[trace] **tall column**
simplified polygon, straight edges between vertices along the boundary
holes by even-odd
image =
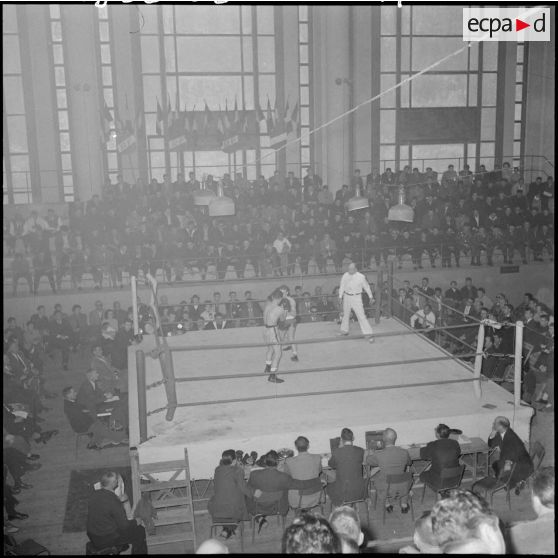
[[[72,163],[74,175],[76,197],[82,200],[88,200],[95,194],[100,194],[103,182],[103,172],[101,142],[101,102],[102,94],[99,90],[99,76],[100,68],[97,62],[96,51],[96,34],[94,12],[97,8],[93,5],[71,5],[61,4],[61,14],[63,31],[66,78],[67,83],[70,125],[70,135],[72,143]]]
[[[114,82],[115,104],[115,113],[120,120],[131,120],[134,126],[139,105],[136,93],[141,86],[141,76],[139,76],[139,83],[136,82],[134,72],[133,57],[139,55],[139,50],[134,51],[132,43],[135,35],[139,35],[138,31],[139,23],[136,18],[135,29],[131,28],[132,19],[130,17],[130,12],[137,14],[137,11],[126,5],[113,5],[110,9],[111,18],[112,58]],[[137,140],[135,146],[120,155],[120,165],[124,180],[134,184],[138,176],[138,150],[141,146]]]
[[[529,42],[528,49],[526,94],[525,137],[524,151],[526,158],[526,165],[554,176],[555,121],[554,116],[555,90],[555,49],[554,10],[551,10],[551,19],[550,23],[551,37],[550,42]],[[552,163],[551,165],[541,158],[533,158],[532,163],[529,157],[532,155],[542,156]],[[533,173],[526,181],[534,180],[538,173]]]
[[[283,86],[285,99],[289,101],[290,111],[298,101],[300,108],[300,92],[299,58],[298,13],[298,6],[283,5],[280,8],[283,14],[282,18],[283,22],[282,29],[283,39],[282,68],[278,68],[278,71],[282,71],[285,79]],[[287,170],[293,170],[297,176],[300,168],[300,143],[292,143],[286,147],[286,156]],[[288,136],[288,141],[292,141],[295,137],[293,133]]]
[[[347,111],[349,107],[351,85],[345,81],[350,79],[350,63],[349,30],[350,6],[321,6],[313,12],[313,75],[314,83],[313,108],[315,128]],[[331,190],[335,190],[349,181],[351,174],[351,156],[349,150],[349,117],[344,117],[314,134],[316,172],[321,173],[325,183],[329,185]]]

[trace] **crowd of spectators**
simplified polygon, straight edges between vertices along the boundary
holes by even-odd
[[[254,518],[259,533],[267,524],[266,517],[270,515],[286,516],[290,510],[294,510],[294,520],[282,533],[282,552],[288,554],[299,553],[365,553],[371,532],[362,526],[358,509],[345,503],[368,500],[370,489],[381,494],[380,500],[387,514],[392,513],[394,501],[399,501],[402,513],[408,513],[414,478],[419,476],[406,448],[396,445],[397,433],[391,428],[384,430],[381,443],[367,449],[356,446],[352,430],[344,428],[331,454],[311,454],[309,439],[300,435],[294,442],[296,453],[291,449],[271,450],[259,458],[255,452],[247,453],[233,449],[224,451],[214,475],[214,493],[207,506],[214,524],[225,523],[220,536],[222,540],[211,539],[201,544],[197,553],[229,553],[225,542],[238,534],[240,522]],[[489,476],[473,484],[471,490],[456,488],[442,492],[430,511],[425,511],[416,522],[412,544],[398,549],[401,554],[458,553],[491,554],[520,553],[554,554],[554,467],[534,468],[522,442],[512,429],[507,417],[496,417],[488,441],[489,447],[499,447],[499,456],[492,464],[495,477]],[[509,485],[519,493],[529,477],[531,502],[536,520],[509,524],[503,523],[481,494],[481,487],[489,480],[515,474]],[[436,429],[437,439],[420,450],[421,465],[432,463],[420,475],[420,480],[433,486],[442,479],[443,471],[459,464],[461,451],[458,442],[450,438],[450,428],[440,423]],[[325,518],[323,506],[330,497],[332,504],[330,516]],[[343,494],[336,498],[336,486],[344,486]],[[522,468],[513,467],[524,460]]]
[[[37,293],[41,278],[46,276],[53,292],[62,288],[65,277],[74,289],[82,289],[85,274],[91,275],[95,289],[122,287],[125,276],[148,272],[166,282],[336,272],[351,260],[365,270],[392,257],[401,265],[402,257],[410,255],[415,269],[422,269],[425,258],[433,268],[440,261],[442,267],[459,266],[465,257],[470,265],[481,265],[481,253],[485,253],[488,266],[494,264],[494,251],[502,252],[504,263],[553,258],[554,183],[552,177],[525,185],[520,170],[504,163],[501,169],[487,171],[482,164],[475,174],[466,166],[459,173],[451,165],[440,175],[428,167],[424,173],[407,166],[400,172],[374,170],[364,179],[357,169],[349,182],[333,192],[310,168],[301,181],[291,171],[286,178],[277,170],[267,181],[262,175],[251,183],[238,173],[233,181],[227,173],[220,182],[226,195],[235,200],[235,217],[208,218],[207,209],[194,205],[194,195],[201,187],[192,171],[187,182],[180,173],[174,183],[167,174],[160,183],[154,177],[148,185],[140,177],[134,185],[127,184],[120,175],[115,185],[108,178],[101,195],[94,195],[89,201],[71,203],[68,224],[50,208],[44,217],[34,210],[26,220],[20,213],[4,221],[4,251],[11,256],[12,292],[16,295],[18,281],[24,278],[30,291]],[[414,223],[388,221],[388,209],[398,202],[399,185],[405,188],[406,201],[414,210]],[[348,212],[344,204],[360,191],[369,201],[369,208]],[[219,183],[208,175],[203,187],[217,193]]]

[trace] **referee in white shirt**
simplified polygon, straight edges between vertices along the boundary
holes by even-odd
[[[354,311],[361,329],[363,335],[369,336],[369,343],[374,342],[373,331],[366,317],[363,306],[362,299],[362,291],[364,290],[368,295],[371,302],[373,302],[373,296],[369,285],[364,275],[358,272],[354,263],[350,263],[348,270],[343,276],[341,280],[339,292],[339,297],[343,304],[343,312],[340,335],[348,335],[349,331],[349,322],[351,310]]]

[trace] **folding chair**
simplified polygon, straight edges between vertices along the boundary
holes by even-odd
[[[421,502],[423,502],[426,490],[427,486],[436,493],[437,499],[440,495],[444,491],[460,487],[465,467],[464,463],[460,466],[442,469],[440,476],[435,482],[425,481],[423,491]]]
[[[513,463],[511,469],[506,471],[502,470],[497,478],[488,476],[480,480],[474,484],[472,488],[473,492],[477,492],[479,489],[484,492],[484,496],[486,500],[490,495],[490,505],[493,506],[493,495],[497,492],[504,490],[506,493],[506,498],[510,511],[511,508],[510,484],[517,464]]]

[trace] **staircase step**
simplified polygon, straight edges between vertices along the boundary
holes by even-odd
[[[140,464],[140,474],[150,474],[164,472],[174,472],[178,470],[183,470],[185,466],[184,460],[161,462]]]
[[[176,488],[189,488],[189,482],[184,479],[183,480],[165,481],[160,481],[152,482],[148,484],[141,484],[140,488],[142,492],[146,492]]]
[[[155,526],[171,525],[185,523],[191,523],[191,514],[187,508],[170,508],[172,509],[160,510],[158,513],[158,517],[154,520]]]
[[[193,541],[194,533],[173,533],[175,534],[147,536],[147,546],[155,546],[165,544],[169,544],[181,542]]]
[[[189,500],[185,497],[178,497],[176,498],[167,498],[159,500],[152,501],[152,506],[157,509],[180,506],[185,506],[189,505]]]

